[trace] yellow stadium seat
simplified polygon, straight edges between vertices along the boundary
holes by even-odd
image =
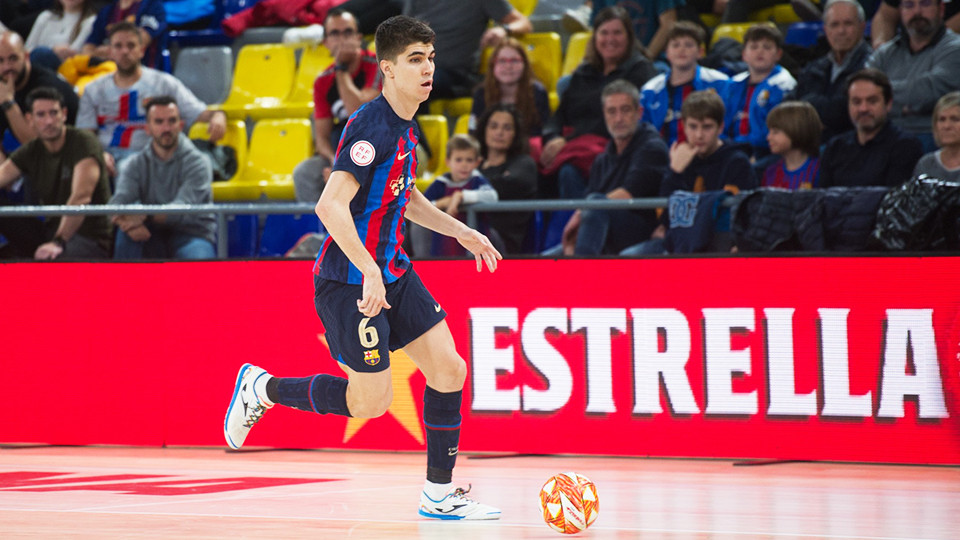
[[[470,114],[468,113],[466,114],[462,114],[458,116],[454,128],[454,134],[469,134]]]
[[[445,156],[449,132],[448,123],[446,117],[441,115],[418,115],[416,118],[420,127],[422,135],[426,141],[432,154],[427,164],[426,171],[422,178],[417,180],[417,188],[424,184],[428,186],[436,176],[443,174],[447,170]]]
[[[537,6],[538,0],[509,0],[509,3],[526,17],[530,17],[535,10]]]
[[[526,53],[529,58],[533,74],[545,87],[549,91],[555,91],[557,81],[560,75],[560,68],[563,61],[560,35],[554,32],[532,33],[523,36],[519,39],[526,47]]]
[[[735,23],[733,24],[721,24],[714,29],[713,35],[710,43],[711,47],[721,38],[730,38],[742,43],[743,41],[743,37],[749,27],[756,23]]]
[[[431,115],[445,115],[449,117],[457,117],[463,114],[469,114],[472,110],[473,101],[471,97],[460,97],[462,98],[440,99],[431,100],[429,104],[429,111]]]
[[[586,50],[591,38],[592,33],[588,32],[578,32],[569,37],[561,71],[561,76],[566,76],[571,74],[580,64],[583,60]]]
[[[255,125],[251,137],[246,170],[244,179],[259,184],[263,193],[268,199],[295,200],[292,172],[296,165],[313,155],[314,151],[312,127],[309,121],[304,119],[280,119],[278,120],[262,120]]]
[[[247,159],[248,146],[246,126],[245,122],[241,120],[228,120],[225,136],[216,144],[233,148],[236,154],[237,170],[233,177],[225,181],[213,183],[214,200],[218,202],[225,200],[254,200],[259,198],[260,191],[257,186],[245,184],[240,181],[243,175]],[[196,122],[190,127],[188,135],[190,139],[208,139],[208,124],[204,122]]]
[[[795,12],[791,4],[785,3],[751,12],[749,16],[749,20],[755,22],[772,22],[782,25],[786,25],[803,21]]]
[[[278,109],[289,94],[293,85],[296,65],[293,47],[277,44],[245,45],[240,51],[235,68],[230,92],[225,102],[216,108],[224,110],[229,118],[242,119],[248,116],[254,119],[269,117]]]
[[[711,13],[700,13],[699,17],[702,23],[709,28],[713,29],[719,25],[721,20],[721,16]]]
[[[548,95],[548,100],[551,113],[556,112],[559,103],[559,94],[555,91],[550,91]]]
[[[309,117],[313,110],[313,89],[316,78],[335,61],[326,46],[318,44],[304,48],[302,52],[299,64],[289,96],[285,100],[281,107],[285,117],[296,118]]]

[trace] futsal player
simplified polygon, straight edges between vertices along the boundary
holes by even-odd
[[[421,103],[429,97],[434,70],[434,32],[423,22],[403,15],[385,20],[376,31],[376,48],[383,79],[382,95],[361,107],[347,122],[338,147],[332,172],[315,210],[330,235],[321,248],[314,269],[316,310],[325,328],[331,353],[348,376],[344,378],[323,374],[302,378],[275,378],[261,368],[246,363],[239,371],[223,430],[229,447],[240,448],[251,428],[272,405],[279,404],[311,412],[366,418],[381,416],[393,400],[388,352],[403,348],[426,378],[423,413],[427,444],[427,477],[420,498],[420,515],[441,519],[499,519],[501,510],[468,499],[465,489],[452,487],[452,473],[458,451],[462,394],[467,369],[444,319],[447,314],[424,287],[402,247],[405,218],[455,239],[475,256],[479,272],[484,263],[492,273],[502,257],[485,236],[434,207],[415,187],[416,147],[420,134],[413,118]]]

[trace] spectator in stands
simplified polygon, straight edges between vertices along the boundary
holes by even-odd
[[[362,35],[358,32],[357,19],[350,13],[335,8],[327,13],[324,23],[324,45],[330,52],[335,61],[316,78],[314,85],[314,140],[316,155],[298,164],[293,173],[296,201],[316,203],[319,199],[334,160],[334,154],[346,120],[363,104],[380,95],[381,81],[376,55],[362,46]]]
[[[9,29],[22,37],[29,35],[30,31],[40,14],[45,10],[50,7],[50,0],[0,0],[0,26],[4,31]]]
[[[140,61],[144,51],[139,30],[132,22],[120,22],[110,29],[110,58],[117,64],[117,71],[111,75],[104,76],[88,84],[82,97],[77,118],[77,127],[94,131],[109,155],[105,157],[111,176],[116,176],[115,162],[145,148],[151,139],[143,130],[145,123],[144,105],[149,98],[164,95],[173,96],[177,103],[186,128],[196,122],[208,122],[210,139],[215,142],[224,136],[226,129],[226,117],[223,112],[210,110],[180,81],[171,75],[142,65]]]
[[[145,65],[155,68],[161,68],[161,54],[167,29],[166,16],[162,0],[118,0],[104,7],[98,12],[91,32],[82,50],[83,54],[105,58],[111,58],[111,46],[109,42],[112,27],[116,24],[123,22],[133,23],[140,33],[143,52],[141,59]]]
[[[592,0],[591,20],[596,28],[596,20],[602,10],[609,7],[617,6],[626,10],[636,37],[645,47],[645,52],[650,60],[656,59],[665,49],[668,33],[678,20],[677,9],[685,5],[685,0],[635,0],[631,1],[617,0]]]
[[[528,134],[535,137],[541,135],[543,126],[550,116],[549,97],[547,91],[541,83],[534,79],[529,59],[522,43],[512,38],[507,38],[497,45],[490,56],[483,84],[474,91],[471,114],[471,129],[475,128],[477,119],[484,114],[487,109],[498,104],[512,105],[528,127]]]
[[[0,167],[0,188],[7,186],[23,175],[31,197],[27,202],[31,204],[80,206],[91,204],[105,204],[109,196],[109,185],[100,145],[93,135],[66,125],[66,100],[55,88],[39,87],[29,93],[26,100],[27,117],[37,135],[14,152]],[[31,257],[42,260],[65,258],[97,259],[108,258],[112,231],[106,216],[75,216],[49,217],[43,221],[35,220],[25,229],[25,220],[0,220],[0,233],[7,237],[12,254],[17,257]]]
[[[522,118],[513,106],[500,103],[488,108],[480,118],[476,132],[479,137],[483,161],[479,171],[492,185],[501,201],[535,199],[537,195],[537,169],[535,161],[526,151],[526,138]],[[488,214],[487,219],[492,230],[502,241],[506,253],[514,254],[521,253],[533,216],[533,212],[496,212]]]
[[[643,109],[643,119],[659,131],[668,145],[686,140],[681,119],[681,110],[683,99],[692,92],[710,89],[725,96],[729,78],[721,72],[698,65],[698,61],[703,55],[706,38],[706,34],[701,27],[688,21],[680,21],[670,30],[667,40],[666,57],[670,66],[666,72],[656,76],[645,84],[641,90],[641,102]]]
[[[766,168],[762,181],[763,187],[774,187],[792,190],[818,188],[819,172],[819,155],[822,126],[816,110],[811,104],[800,101],[786,101],[774,108],[767,117],[768,134],[767,138],[771,153],[781,158]]]
[[[749,145],[745,143],[725,143],[721,138],[724,128],[724,119],[727,115],[723,101],[715,92],[700,91],[690,94],[684,102],[681,112],[687,135],[686,142],[674,142],[671,146],[669,156],[669,168],[659,190],[659,196],[668,197],[676,191],[686,191],[696,193],[726,191],[736,193],[758,187],[748,156]],[[669,211],[662,211],[659,222],[646,241],[622,250],[620,255],[631,256],[651,254],[661,254],[668,250],[666,239],[670,223]]]
[[[498,194],[485,177],[476,170],[481,162],[481,145],[473,136],[458,133],[449,139],[446,149],[446,161],[448,172],[436,178],[424,193],[425,197],[441,210],[461,221],[466,222],[466,215],[462,210],[462,206],[478,203],[498,202]],[[433,232],[430,251],[431,256],[461,256],[467,253],[455,238]]]
[[[779,30],[769,24],[757,24],[750,27],[745,34],[742,57],[749,70],[736,75],[731,79],[725,103],[727,117],[725,134],[732,142],[744,142],[751,145],[754,157],[758,159],[768,156],[766,115],[777,105],[790,97],[796,86],[796,81],[788,71],[778,64],[782,56],[783,37]]]
[[[863,7],[855,0],[829,0],[825,5],[823,14],[824,32],[831,49],[826,55],[807,64],[798,80],[796,98],[811,103],[816,110],[823,124],[823,141],[853,128],[848,113],[844,83],[849,75],[863,68],[872,51],[864,36],[865,21]]]
[[[954,91],[943,96],[937,103],[934,109],[932,121],[932,132],[939,149],[923,156],[917,164],[914,170],[914,176],[924,174],[943,180],[955,182],[960,182],[960,92]]]
[[[21,145],[35,138],[37,134],[24,113],[28,109],[26,105],[28,95],[33,89],[41,87],[53,87],[65,98],[64,113],[67,125],[75,124],[79,100],[72,87],[58,76],[55,72],[41,66],[34,66],[27,54],[21,37],[13,32],[7,31],[0,34],[0,113],[0,134],[3,138],[2,146],[4,155],[8,155]]]
[[[894,187],[909,179],[916,164],[922,155],[922,145],[915,137],[905,134],[888,120],[888,114],[893,103],[893,92],[890,82],[884,73],[875,69],[866,68],[852,75],[847,81],[848,111],[855,130],[834,137],[827,144],[820,163],[820,186],[825,188],[837,186],[868,186],[873,185]]]
[[[53,6],[39,15],[25,42],[26,49],[30,51],[31,61],[55,71],[64,60],[79,53],[91,32],[96,14],[95,0],[54,0]]]
[[[605,122],[612,139],[605,150],[594,162],[590,172],[587,199],[627,199],[657,196],[667,169],[668,159],[667,147],[657,131],[649,124],[642,121],[642,109],[638,88],[626,80],[618,80],[606,85],[602,92],[602,109]],[[576,210],[564,228],[561,246],[564,255],[595,255],[605,253],[615,253],[650,236],[656,225],[656,216],[653,210]]]
[[[494,46],[507,37],[521,35],[532,31],[532,26],[528,18],[511,6],[507,0],[406,0],[404,14],[426,21],[436,33],[436,47],[435,68],[431,99],[467,96],[480,80],[478,69],[481,49],[485,47]],[[487,27],[491,21],[496,25]]]
[[[889,116],[899,127],[912,134],[918,134],[922,142],[931,149],[934,145],[929,130],[929,116],[937,100],[947,92],[960,88],[960,37],[943,24],[944,6],[941,0],[902,0],[899,8],[901,20],[905,21],[905,31],[876,50],[866,65],[883,71],[889,79],[893,90],[893,104]]]
[[[642,53],[642,47],[634,36],[633,29],[628,13],[621,6],[603,9],[595,18],[595,28],[582,63],[573,73],[568,87],[561,97],[558,108],[544,129],[541,163],[547,176],[560,170],[559,193],[562,198],[581,198],[587,183],[584,176],[588,173],[593,160],[606,145],[608,136],[601,103],[601,92],[606,85],[617,79],[624,79],[639,88],[657,74],[651,63]]]
[[[110,204],[207,204],[212,202],[212,171],[210,162],[193,144],[182,131],[182,122],[176,101],[171,96],[159,96],[150,99],[146,105],[146,133],[151,137],[150,144],[123,163]],[[144,258],[205,259],[214,258],[216,226],[214,214],[186,215],[137,215],[115,215],[111,221],[118,226],[113,258],[126,260]]]
[[[879,0],[877,9],[873,16],[871,26],[871,37],[873,48],[877,49],[882,45],[895,37],[898,27],[901,23],[900,0]],[[953,0],[944,3],[944,12],[942,17],[947,27],[956,32],[960,32],[960,2]]]

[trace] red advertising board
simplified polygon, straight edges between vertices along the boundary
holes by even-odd
[[[495,274],[478,274],[472,261],[417,262],[416,270],[449,315],[447,321],[468,367],[461,448],[465,451],[791,459],[960,464],[960,284],[957,258],[741,258],[622,260],[507,260]],[[284,377],[340,372],[325,347],[321,327],[315,313],[309,260],[198,263],[0,264],[4,288],[0,321],[0,363],[12,412],[0,418],[0,441],[68,444],[221,445],[223,416],[238,367],[248,360]],[[423,449],[421,409],[424,381],[408,357],[391,355],[395,399],[387,414],[371,421],[315,415],[276,406],[246,439],[253,446],[411,450]]]

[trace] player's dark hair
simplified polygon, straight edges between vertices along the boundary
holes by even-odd
[[[137,36],[138,42],[142,44],[142,38],[138,26],[132,22],[128,21],[122,21],[112,25],[109,29],[107,35],[109,42],[115,34],[122,32],[127,32],[132,33]]]
[[[517,156],[528,152],[528,137],[526,132],[526,128],[516,109],[511,105],[499,103],[488,108],[479,119],[477,125],[474,135],[480,143],[482,157],[489,157],[489,150],[486,140],[486,131],[490,120],[495,113],[503,112],[510,115],[514,123],[514,137],[507,151],[507,159],[511,159]]]
[[[725,111],[725,107],[722,99],[712,90],[691,92],[683,102],[681,109],[681,117],[684,119],[690,118],[698,120],[713,119],[718,125],[722,125],[724,121]]]
[[[47,100],[59,102],[61,109],[66,110],[66,102],[65,98],[61,92],[55,88],[47,86],[42,86],[32,89],[27,95],[25,99],[25,105],[28,112],[32,113],[33,109],[33,104],[38,100]]]
[[[481,151],[479,142],[472,135],[460,133],[462,134],[456,134],[449,139],[446,149],[446,157],[449,159],[453,152],[458,151],[470,151],[474,153],[475,157],[480,157],[480,153]]]
[[[887,75],[883,72],[875,68],[866,68],[852,74],[847,78],[845,92],[848,98],[850,89],[853,83],[859,81],[868,81],[881,88],[883,93],[885,103],[890,103],[892,100],[892,86]]]
[[[768,129],[777,129],[783,132],[790,139],[791,147],[798,149],[810,156],[818,156],[821,136],[823,127],[816,109],[809,103],[801,101],[785,101],[773,108],[767,116],[766,122]]]
[[[378,62],[382,60],[396,62],[398,55],[404,51],[409,45],[422,43],[431,45],[435,39],[435,32],[424,22],[406,15],[396,15],[382,22],[377,28],[375,36],[375,44]]]
[[[744,35],[743,42],[745,47],[749,42],[754,41],[768,40],[774,43],[778,50],[783,48],[784,41],[783,34],[776,27],[766,23],[759,23],[751,26]]]
[[[672,40],[682,37],[688,37],[694,40],[700,46],[705,45],[706,39],[706,33],[700,25],[689,21],[677,21],[667,34],[666,42],[668,43]]]
[[[158,106],[167,106],[172,104],[177,106],[179,112],[179,106],[176,101],[174,97],[167,95],[162,95],[151,98],[146,102],[145,107],[145,116],[149,116],[150,111],[153,107]]]

